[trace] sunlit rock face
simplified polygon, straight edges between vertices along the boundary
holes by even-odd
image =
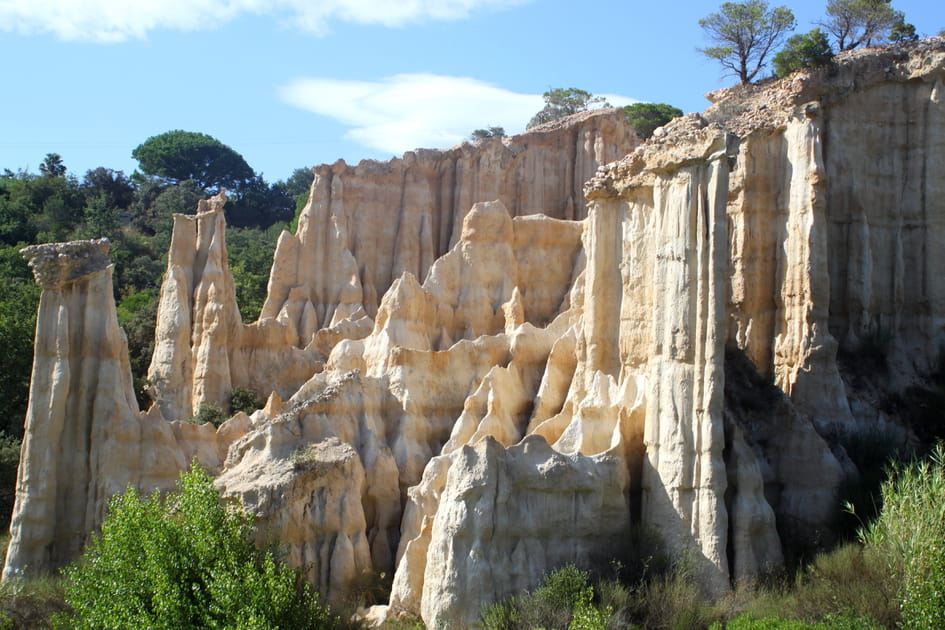
[[[658,532],[667,551],[686,556],[708,596],[777,569],[796,545],[829,538],[840,483],[857,472],[834,436],[879,422],[897,422],[848,378],[836,359],[880,332],[889,345],[889,382],[907,383],[932,362],[945,338],[941,243],[945,238],[944,40],[935,38],[914,45],[840,54],[834,73],[804,72],[781,81],[717,92],[708,111],[673,120],[640,147],[618,111],[590,113],[512,138],[442,151],[416,151],[390,163],[320,166],[297,232],[280,237],[262,317],[251,325],[240,321],[226,260],[223,197],[203,203],[196,215],[176,217],[151,370],[155,406],[145,415],[135,409],[123,337],[114,317],[107,257],[102,244],[48,245],[29,253],[43,288],[31,401],[6,575],[51,569],[74,557],[88,533],[100,524],[106,498],[126,486],[166,489],[194,457],[214,472],[220,492],[239,499],[258,520],[258,543],[282,540],[289,559],[335,604],[368,574],[394,576],[387,615],[416,614],[430,627],[470,627],[484,604],[536,585],[544,573],[568,562],[590,568],[627,549],[633,524]],[[250,387],[269,397],[265,409],[229,420],[218,430],[181,423],[205,403],[226,405],[235,386]]]

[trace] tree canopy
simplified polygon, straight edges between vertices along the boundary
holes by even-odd
[[[470,136],[470,141],[477,143],[492,138],[502,138],[506,136],[506,133],[503,127],[499,126],[489,126],[491,127],[477,129],[472,132]]]
[[[784,48],[772,59],[778,77],[783,77],[802,68],[821,66],[830,63],[834,55],[826,33],[819,29],[814,29],[808,33],[795,35],[790,38]]]
[[[772,50],[783,42],[788,33],[795,27],[795,19],[791,10],[784,5],[771,10],[765,0],[748,0],[744,2],[725,2],[718,13],[713,13],[698,22],[714,45],[700,50],[705,55],[720,62],[722,67],[738,76],[742,84],[750,83],[763,68]]]
[[[898,24],[904,24],[904,14],[892,8],[890,0],[829,0],[827,7],[828,18],[819,24],[835,38],[839,51],[849,50],[862,46],[872,46],[887,38],[893,28]]]
[[[256,174],[241,155],[228,146],[206,134],[176,130],[149,138],[132,152],[132,156],[137,160],[143,173],[175,183],[190,179],[195,181],[204,189],[213,191],[223,188],[237,190],[255,178]]]
[[[546,105],[528,122],[526,129],[596,107],[608,107],[609,105],[603,97],[596,96],[584,90],[573,87],[569,88],[557,88],[547,91],[542,95]]]
[[[682,110],[667,104],[659,103],[636,103],[623,107],[628,121],[640,138],[645,140],[651,136],[655,129],[664,125],[674,118],[683,115]]]

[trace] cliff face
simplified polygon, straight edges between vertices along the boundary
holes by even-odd
[[[391,163],[320,167],[296,235],[283,234],[274,261],[267,302],[259,323],[240,323],[227,268],[219,199],[176,221],[151,372],[157,404],[147,416],[134,411],[120,331],[111,310],[90,324],[89,305],[110,304],[105,256],[99,249],[89,270],[70,256],[36,276],[43,287],[33,392],[7,574],[63,562],[76,552],[84,535],[100,522],[103,499],[127,483],[162,488],[194,456],[217,473],[220,491],[240,498],[260,520],[260,544],[270,534],[288,545],[289,559],[335,602],[363,572],[394,572],[389,612],[419,614],[429,626],[462,628],[475,622],[481,604],[535,585],[544,572],[566,562],[589,564],[628,544],[631,522],[659,531],[669,549],[689,557],[710,594],[778,568],[791,548],[828,536],[841,480],[857,473],[834,436],[897,420],[865,396],[837,361],[879,335],[889,344],[889,382],[904,383],[928,369],[945,339],[945,289],[935,272],[943,262],[945,143],[945,40],[841,55],[835,69],[715,94],[710,110],[675,120],[623,159],[598,168],[598,163],[632,149],[625,123],[607,111],[475,149],[413,153]],[[265,410],[231,420],[219,430],[166,421],[189,416],[204,402],[222,403],[236,384],[272,394]],[[73,422],[90,439],[56,462],[55,474],[39,476]],[[120,459],[100,460],[100,449],[120,439],[131,445]],[[72,396],[91,405],[73,418],[62,401]],[[86,327],[100,340],[82,350]]]
[[[512,138],[487,140],[477,145],[466,144],[448,151],[420,150],[386,163],[367,161],[351,167],[342,162],[316,167],[309,204],[302,212],[297,235],[282,235],[269,287],[269,296],[261,317],[278,317],[294,287],[299,287],[313,310],[307,321],[315,320],[314,329],[331,327],[344,318],[373,317],[385,292],[404,271],[424,280],[432,264],[458,242],[465,216],[476,202],[501,200],[512,217],[537,214],[570,221],[586,217],[586,206],[581,187],[599,166],[619,158],[633,149],[639,141],[619,109],[583,113],[563,124],[549,124]],[[292,321],[302,330],[309,331],[302,319]]]

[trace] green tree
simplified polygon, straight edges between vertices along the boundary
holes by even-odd
[[[674,118],[684,115],[682,110],[667,104],[659,103],[635,103],[624,107],[625,114],[629,123],[640,138],[645,140],[653,134],[654,130],[666,124]]]
[[[818,28],[807,33],[795,35],[790,38],[784,48],[772,59],[778,77],[784,77],[799,69],[827,65],[833,58],[834,54],[832,50],[826,33]]]
[[[503,127],[499,126],[493,126],[483,129],[477,129],[472,132],[470,136],[471,141],[475,143],[481,142],[484,140],[492,138],[502,138],[506,136],[506,133]]]
[[[0,430],[16,437],[22,437],[28,400],[33,357],[33,344],[40,290],[16,246],[0,246],[0,347],[4,348],[0,356]]]
[[[61,177],[65,176],[67,169],[63,163],[62,157],[57,153],[48,153],[40,165],[40,171],[44,176],[51,177]]]
[[[66,598],[74,613],[62,621],[71,627],[86,628],[216,629],[235,628],[255,629],[282,628],[315,629],[333,627],[336,622],[317,602],[317,596],[296,572],[277,561],[270,552],[258,551],[251,541],[253,521],[239,507],[222,504],[211,477],[194,463],[194,471],[180,475],[177,492],[162,500],[157,492],[144,499],[132,488],[112,499],[100,534],[94,535],[82,558],[64,571]]]
[[[791,10],[785,6],[769,9],[768,3],[763,0],[748,0],[744,2],[725,2],[718,13],[713,13],[698,22],[714,45],[700,50],[706,56],[717,61],[727,70],[738,76],[742,84],[749,84],[763,68],[772,50],[783,42],[785,37],[795,26],[795,19]]]
[[[153,177],[159,177],[170,183],[176,183],[193,179],[202,189],[214,191],[223,188],[237,190],[255,178],[255,173],[240,154],[218,140],[206,134],[176,130],[151,137],[133,150],[132,155],[138,162],[142,172]]]
[[[104,193],[108,206],[126,210],[134,200],[135,190],[131,180],[122,172],[103,167],[99,167],[86,172],[82,182],[81,187],[87,196],[94,196]]]
[[[888,37],[889,41],[896,43],[905,42],[913,42],[919,39],[914,25],[910,23],[906,23],[902,17],[891,29]]]
[[[819,23],[836,40],[838,49],[842,51],[856,48],[860,46],[871,46],[885,39],[895,25],[904,21],[904,14],[893,9],[889,0],[830,0],[827,5],[827,19]]]
[[[595,96],[587,91],[571,87],[573,88],[557,88],[547,91],[542,95],[546,105],[527,123],[527,128],[529,128],[558,119],[599,106],[604,107],[610,106],[603,97]]]

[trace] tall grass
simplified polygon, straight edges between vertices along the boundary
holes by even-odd
[[[896,581],[900,584],[899,596],[903,626],[911,628],[945,628],[945,445],[939,442],[927,459],[905,466],[893,464],[891,477],[882,487],[883,509],[878,519],[866,526],[860,535],[863,543],[882,552]]]

